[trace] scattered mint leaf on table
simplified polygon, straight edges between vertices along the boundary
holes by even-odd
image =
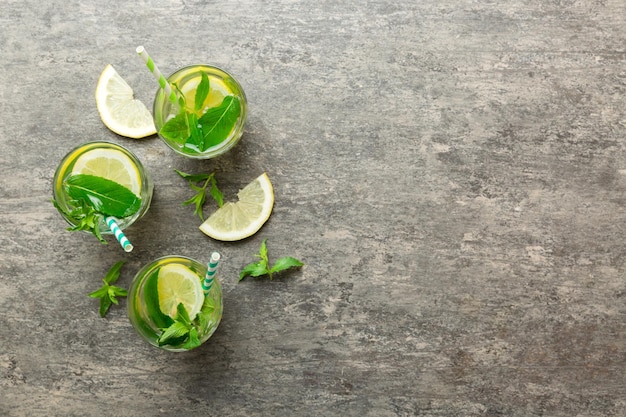
[[[270,266],[266,241],[268,239],[264,239],[261,244],[258,254],[254,254],[260,261],[251,263],[245,266],[240,273],[239,282],[248,276],[257,277],[265,275],[268,275],[271,281],[273,278],[273,274],[295,267],[300,267],[305,264],[293,257],[284,257],[277,259],[273,266],[271,268]]]
[[[186,205],[195,204],[194,214],[198,215],[201,220],[204,221],[203,210],[202,210],[206,200],[206,194],[208,185],[211,185],[209,192],[220,208],[223,204],[223,196],[217,185],[214,173],[206,174],[188,174],[178,170],[175,170],[180,176],[188,181],[190,186],[197,193],[192,197],[181,204]],[[203,183],[202,185],[198,185],[198,183]]]
[[[126,261],[120,261],[113,265],[102,280],[103,282],[103,286],[97,290],[88,294],[89,297],[94,298],[100,298],[100,307],[99,311],[101,317],[104,317],[112,304],[118,304],[117,297],[125,297],[129,294],[126,289],[113,285],[118,279],[120,274],[120,270]]]

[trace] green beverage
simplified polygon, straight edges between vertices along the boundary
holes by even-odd
[[[207,65],[195,65],[180,69],[167,78],[177,98],[175,103],[161,88],[156,94],[153,110],[156,128],[160,136],[168,146],[178,153],[191,158],[211,158],[222,154],[232,148],[241,138],[247,114],[247,101],[242,87],[230,74],[218,68]]]
[[[136,156],[122,146],[107,142],[91,142],[79,146],[71,151],[63,158],[56,171],[53,182],[53,203],[63,217],[70,225],[69,230],[85,230],[93,233],[103,242],[101,235],[113,233],[106,219],[113,219],[120,229],[126,228],[142,217],[149,208],[153,190],[151,179]]]
[[[222,293],[220,284],[216,276],[206,296],[203,290],[202,283],[206,277],[207,266],[187,257],[177,256],[170,256],[157,259],[141,269],[134,278],[128,294],[128,316],[133,326],[142,338],[152,345],[168,351],[186,351],[194,348],[207,341],[217,328],[222,316]]]

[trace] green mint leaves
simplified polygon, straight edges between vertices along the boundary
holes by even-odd
[[[192,322],[183,304],[178,304],[177,309],[177,314],[173,322],[169,327],[162,329],[163,332],[156,341],[159,346],[168,345],[179,346],[187,350],[192,349],[201,345],[198,335],[200,331],[204,332],[209,324],[210,316],[214,310],[214,301],[210,298],[206,296],[201,310]]]
[[[277,259],[273,266],[270,267],[266,242],[268,239],[264,239],[261,244],[260,249],[258,254],[254,255],[261,260],[246,265],[240,273],[239,282],[248,276],[257,277],[265,275],[269,275],[271,281],[273,278],[273,274],[293,267],[300,267],[304,265],[302,262],[292,257],[284,257]]]
[[[138,211],[142,200],[127,188],[115,182],[108,179],[96,176],[84,174],[76,174],[68,177],[65,181],[65,188],[68,195],[73,199],[79,201],[84,201],[100,213],[121,218],[129,216]]]
[[[201,80],[196,90],[195,100],[194,105],[194,109],[196,112],[201,110],[204,102],[208,96],[210,89],[210,81],[207,74],[205,72],[201,72]]]
[[[208,174],[188,174],[178,170],[175,170],[180,176],[188,181],[190,186],[196,193],[193,197],[181,204],[186,205],[195,204],[194,214],[198,215],[201,220],[204,221],[203,211],[202,209],[206,199],[206,193],[208,185],[211,185],[209,192],[210,194],[217,203],[220,208],[223,204],[223,196],[220,190],[218,189],[214,173]]]
[[[69,218],[75,221],[76,225],[66,229],[70,231],[86,230],[93,233],[103,245],[107,243],[102,237],[100,227],[102,220],[105,216],[112,216],[121,218],[133,215],[138,211],[141,205],[141,198],[137,196],[127,188],[113,181],[101,177],[84,174],[76,174],[68,176],[64,182],[64,190],[70,198],[72,209],[68,211],[55,201],[51,201],[55,207]]]
[[[93,233],[100,242],[107,245],[107,241],[101,236],[99,225],[102,218],[102,214],[96,212],[94,208],[85,204],[81,201],[70,201],[71,205],[75,207],[71,211],[67,211],[54,200],[52,200],[52,204],[60,211],[64,213],[68,217],[73,219],[78,223],[74,226],[66,228],[69,231],[75,231],[84,230]]]
[[[198,113],[202,111],[202,107],[211,90],[209,76],[202,71],[200,83],[197,88],[193,105],[193,111],[188,111],[184,96],[180,94],[181,111],[177,115],[166,122],[161,128],[159,132],[163,137],[182,146],[192,152],[204,152],[208,149],[222,142],[228,135],[235,125],[241,113],[241,104],[239,99],[233,95],[226,96],[218,106],[207,109],[198,117]]]
[[[99,312],[101,317],[104,317],[112,304],[118,304],[117,297],[126,297],[128,293],[127,290],[117,286],[112,285],[118,280],[120,274],[120,270],[126,261],[120,261],[113,265],[102,280],[103,282],[103,286],[97,290],[88,294],[89,297],[94,298],[100,298],[100,307]]]

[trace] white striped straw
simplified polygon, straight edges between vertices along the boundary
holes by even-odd
[[[205,296],[208,294],[212,286],[214,281],[214,277],[219,263],[220,258],[220,254],[217,252],[213,252],[209,261],[205,278],[202,285]]]
[[[169,97],[170,101],[177,103],[177,97],[175,92],[167,81],[143,46],[137,46],[136,51],[143,60],[150,71],[158,82],[160,86],[164,91],[165,95]]]
[[[113,233],[120,244],[123,248],[125,252],[131,252],[134,247],[126,237],[118,225],[114,217],[109,216],[104,219],[109,228]]]

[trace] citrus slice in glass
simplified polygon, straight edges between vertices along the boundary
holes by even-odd
[[[200,227],[201,231],[214,239],[224,241],[234,241],[243,239],[256,233],[268,219],[273,209],[274,199],[273,187],[268,176],[265,172],[238,192],[238,202],[228,202],[209,216]]]
[[[105,178],[115,182],[127,188],[136,195],[140,197],[141,185],[141,181],[140,174],[136,166],[129,157],[119,150],[99,148],[91,150],[81,155],[76,161],[71,174],[87,174]]]
[[[119,135],[131,138],[141,138],[156,134],[156,130],[152,115],[144,103],[139,100],[134,98],[134,94],[132,89],[110,64],[104,69],[99,78],[95,94],[96,103],[98,111],[103,122],[108,128]]]
[[[157,286],[159,307],[162,312],[170,317],[175,318],[177,314],[177,307],[181,302],[192,321],[201,309],[204,301],[204,296],[199,276],[194,272],[184,265],[172,263],[163,266],[159,269]]]

